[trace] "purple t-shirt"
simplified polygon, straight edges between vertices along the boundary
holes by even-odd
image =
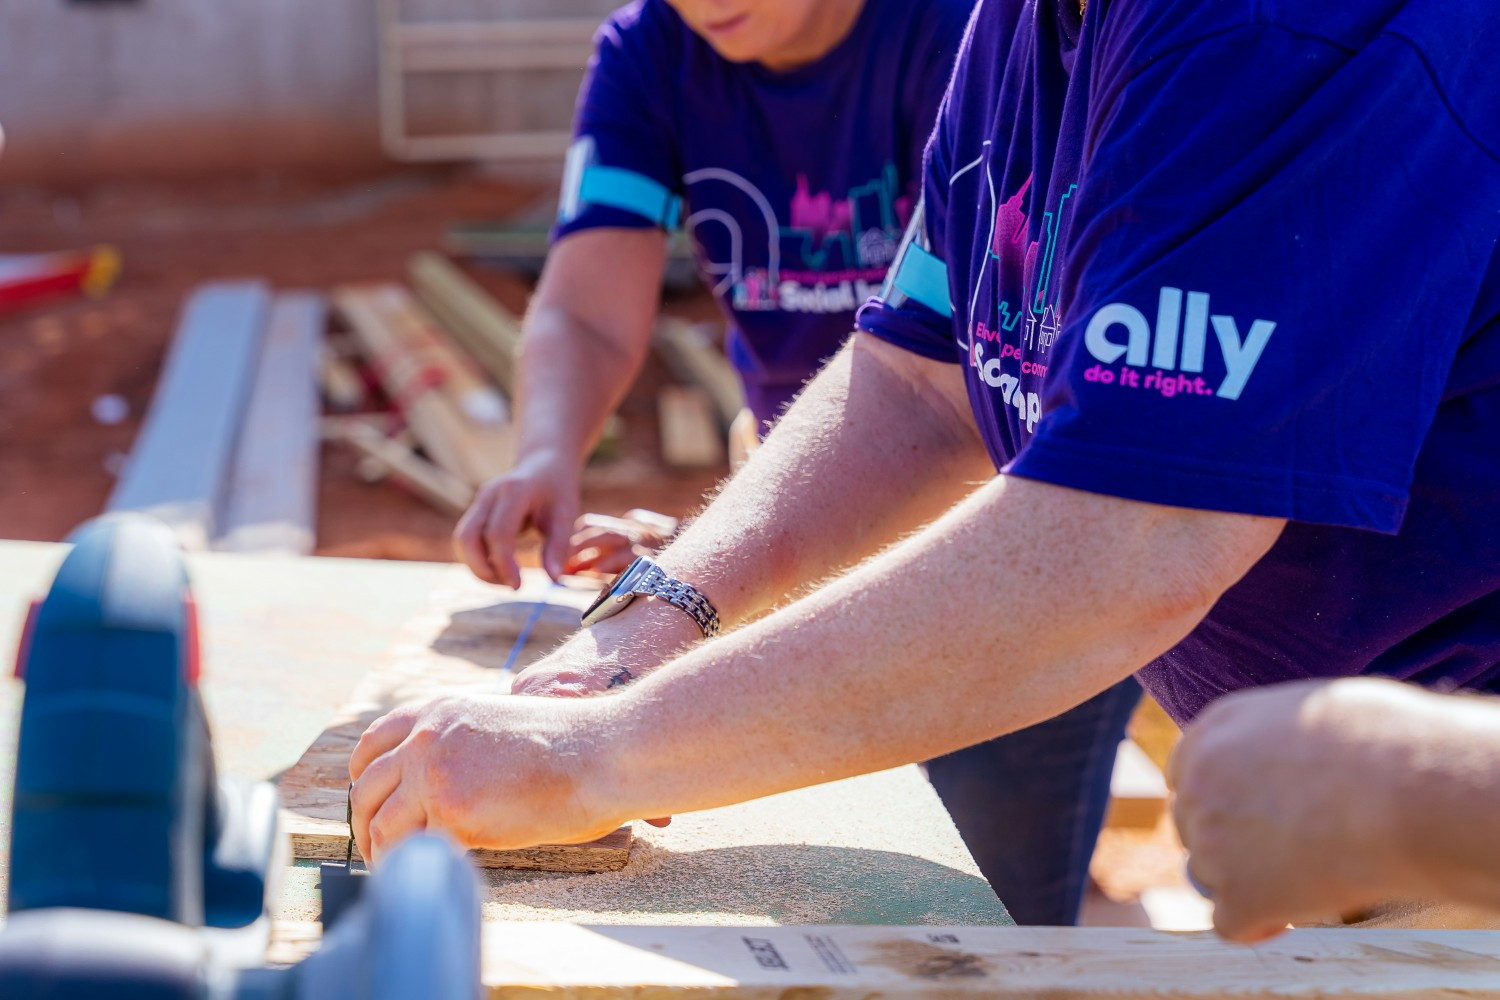
[[[1138,676],[1180,722],[1226,691],[1297,678],[1377,673],[1433,686],[1500,690],[1500,82],[1500,6],[1492,0],[1191,0],[1092,0],[1082,17],[1074,0],[982,0],[928,154],[924,212],[912,236],[947,265],[947,302],[903,294],[897,281],[861,312],[863,329],[926,356],[961,363],[980,430],[1001,472],[1104,494],[1168,505],[1290,518],[1285,535],[1188,638]]]
[[[694,239],[700,271],[730,319],[728,354],[745,382],[749,404],[760,420],[770,420],[852,333],[855,311],[880,286],[919,195],[922,157],[974,0],[868,0],[850,34],[820,61],[784,73],[724,60],[662,0],[638,0],[614,13],[597,34],[595,55],[580,95],[560,221],[553,238],[599,227],[646,228],[660,222],[632,211],[581,200],[578,189],[584,167],[600,165],[641,175],[686,201],[680,217]]]

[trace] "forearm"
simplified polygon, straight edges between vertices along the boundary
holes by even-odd
[[[607,418],[617,409],[640,369],[649,345],[649,331],[637,336],[607,336],[559,303],[540,303],[528,314],[520,366],[519,420],[521,457],[550,451],[566,456],[580,468],[597,439]]]
[[[1051,717],[1130,673],[1181,640],[1225,589],[1267,549],[1281,528],[1278,522],[1158,508],[1007,478],[988,485],[938,522],[836,582],[719,642],[701,646],[607,703],[609,745],[598,759],[619,762],[589,794],[608,797],[604,810],[653,815],[704,808],[936,756]],[[1250,529],[1224,533],[1225,518]],[[1194,555],[1163,561],[1162,552]],[[1024,511],[1027,531],[1013,530]]]
[[[1371,831],[1374,836],[1387,837],[1394,829],[1397,849],[1409,875],[1408,891],[1415,897],[1437,899],[1500,910],[1500,859],[1495,848],[1500,839],[1500,698],[1440,695],[1407,687],[1402,693],[1411,705],[1400,732],[1385,734],[1394,756],[1371,766],[1372,778],[1389,782],[1385,793],[1391,829]]]
[[[658,559],[669,572],[694,584],[713,598],[723,619],[730,623],[750,618],[800,587],[853,564],[942,513],[994,473],[967,410],[946,380],[962,386],[955,366],[923,362],[866,335],[859,335],[815,378],[744,467]]]

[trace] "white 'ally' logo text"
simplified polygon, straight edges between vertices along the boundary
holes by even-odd
[[[1164,395],[1214,395],[1231,401],[1239,398],[1278,324],[1267,320],[1255,319],[1243,338],[1234,316],[1210,314],[1210,294],[1203,292],[1186,292],[1173,286],[1161,289],[1154,331],[1142,311],[1121,301],[1103,306],[1089,321],[1084,336],[1086,349],[1099,363],[1085,373],[1086,380],[1159,390]],[[1165,372],[1199,373],[1203,371],[1208,326],[1212,325],[1227,373],[1216,391],[1201,378]],[[1125,342],[1110,339],[1115,327],[1124,328]],[[1124,366],[1118,372],[1101,367],[1115,363],[1124,354]],[[1130,368],[1158,368],[1143,378]]]

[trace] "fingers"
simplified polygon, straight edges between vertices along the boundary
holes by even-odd
[[[497,584],[501,582],[490,567],[483,537],[483,533],[493,501],[492,494],[488,486],[482,489],[457,524],[452,538],[455,555],[463,563],[480,579],[491,584]]]
[[[616,528],[599,525],[589,525],[574,532],[569,541],[570,549],[577,552],[590,547],[609,549],[628,547],[632,544],[634,538],[627,532]]]
[[[571,502],[558,498],[553,501],[545,526],[545,537],[542,553],[542,566],[554,583],[563,575],[570,551],[570,542],[574,521],[577,516],[577,501]]]
[[[600,572],[618,572],[625,567],[634,556],[631,536],[616,528],[599,525],[590,525],[575,532],[570,539],[566,571],[572,573],[594,570]],[[579,523],[587,522],[590,515],[586,515]]]
[[[659,546],[664,543],[676,533],[680,525],[679,519],[669,515],[647,509],[635,508],[626,512],[625,519],[635,524],[642,534],[636,541],[655,546]]]
[[[351,831],[362,855],[368,863],[373,863],[370,822],[400,785],[400,763],[394,754],[387,754],[379,757],[366,767],[350,789]]]
[[[517,538],[529,522],[548,531],[552,519],[541,517],[546,503],[543,491],[536,482],[528,480],[499,479],[484,486],[455,529],[453,539],[456,556],[479,578],[489,583],[520,588],[520,572],[515,556]]]
[[[1285,921],[1259,921],[1246,917],[1241,917],[1237,911],[1224,904],[1215,904],[1213,917],[1215,931],[1222,937],[1232,942],[1249,945],[1266,941],[1284,932],[1288,928]]]
[[[1214,929],[1227,940],[1245,944],[1252,944],[1272,938],[1285,930],[1289,920],[1296,916],[1283,910],[1274,892],[1263,887],[1266,880],[1260,880],[1261,884],[1255,884],[1249,880],[1226,877],[1216,884],[1210,874],[1208,887],[1212,889]]]
[[[494,578],[503,585],[518,589],[521,583],[520,572],[515,556],[517,538],[528,521],[536,518],[528,496],[511,495],[501,499],[491,506],[481,534],[485,557]]]
[[[660,818],[648,819],[644,821],[653,827],[662,828],[669,826],[672,821],[672,817],[662,817]]]
[[[591,559],[588,568],[598,573],[608,575],[617,574],[629,566],[638,553],[635,549],[626,547],[606,552],[598,552],[596,558]]]
[[[380,863],[388,852],[406,838],[426,829],[426,817],[418,797],[408,792],[405,786],[398,785],[394,792],[387,797],[365,827],[366,844],[360,847],[368,865],[374,866]]]
[[[377,758],[400,745],[411,732],[419,716],[421,706],[411,705],[399,708],[376,720],[364,732],[351,755],[349,766],[350,781],[359,781],[363,773]]]

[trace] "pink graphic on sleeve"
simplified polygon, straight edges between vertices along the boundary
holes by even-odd
[[[1003,265],[1019,269],[1025,264],[1024,257],[1027,250],[1028,216],[1022,206],[1034,178],[1029,175],[1017,193],[998,207],[991,250]],[[1010,273],[1021,274],[1020,269]]]
[[[799,175],[797,189],[791,201],[790,214],[790,223],[793,228],[810,230],[817,238],[825,238],[828,234],[851,231],[854,204],[850,198],[835,200],[829,192],[811,193],[806,175]]]

